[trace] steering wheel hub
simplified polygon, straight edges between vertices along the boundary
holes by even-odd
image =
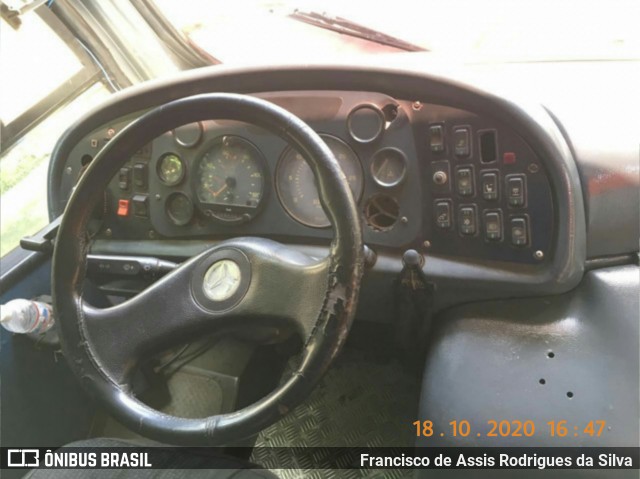
[[[203,285],[204,294],[210,299],[214,301],[224,301],[230,298],[238,289],[240,285],[242,275],[239,266],[233,260],[223,259],[215,263],[209,268],[205,274]]]
[[[252,279],[251,262],[245,253],[241,249],[226,242],[220,246],[211,250],[200,258],[192,273],[191,284],[192,293],[197,302],[204,310],[216,313],[221,313],[232,309],[239,305],[250,287]]]

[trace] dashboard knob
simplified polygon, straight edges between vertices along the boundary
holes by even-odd
[[[409,268],[414,267],[422,268],[424,264],[424,257],[420,253],[413,249],[409,249],[404,252],[402,258],[402,262],[404,266]]]
[[[433,181],[435,184],[442,185],[446,184],[448,180],[448,178],[447,174],[443,171],[436,171],[433,176]]]

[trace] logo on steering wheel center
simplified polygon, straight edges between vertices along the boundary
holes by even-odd
[[[203,290],[204,294],[210,299],[214,301],[225,301],[233,296],[239,288],[241,280],[241,272],[237,263],[231,260],[225,259],[216,262],[208,269],[204,277]]]

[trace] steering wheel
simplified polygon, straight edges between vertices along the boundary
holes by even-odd
[[[275,422],[305,399],[339,352],[346,339],[355,314],[364,261],[362,234],[356,206],[345,177],[332,153],[317,134],[300,119],[280,107],[258,98],[235,94],[204,94],[172,101],[145,114],[122,130],[98,153],[69,199],[57,236],[53,258],[52,277],[53,301],[63,350],[72,370],[89,392],[99,400],[113,416],[134,431],[161,442],[179,445],[223,445],[252,435]],[[121,304],[100,310],[86,303],[82,297],[87,255],[91,244],[87,225],[110,180],[133,153],[158,136],[183,124],[213,119],[235,120],[255,124],[278,135],[302,153],[315,175],[320,199],[335,232],[328,257],[318,260],[282,244],[264,238],[246,237],[227,240],[188,260],[142,292]],[[304,348],[300,365],[287,381],[258,402],[235,412],[198,419],[187,419],[165,414],[142,403],[132,393],[132,377],[137,365],[151,354],[198,335],[219,331],[268,326],[278,329],[287,324],[303,338]]]

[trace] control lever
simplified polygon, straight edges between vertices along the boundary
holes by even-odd
[[[395,293],[397,316],[395,335],[395,343],[401,350],[406,352],[408,362],[412,365],[421,353],[424,345],[424,339],[430,328],[433,300],[434,285],[428,281],[423,269],[425,258],[415,250],[411,249],[404,252],[402,259],[403,268],[395,282]]]
[[[404,285],[414,291],[424,289],[427,283],[425,273],[421,270],[425,262],[424,257],[414,249],[409,249],[403,253],[402,259],[403,269],[400,274],[400,278]]]
[[[20,247],[25,250],[38,252],[51,253],[53,250],[53,241],[56,236],[62,219],[62,215],[60,215],[49,224],[34,235],[25,237],[20,240]]]
[[[172,262],[151,257],[100,255],[89,254],[87,257],[88,271],[93,273],[132,276],[143,276],[150,279],[154,279],[167,273],[176,268],[177,264]]]

